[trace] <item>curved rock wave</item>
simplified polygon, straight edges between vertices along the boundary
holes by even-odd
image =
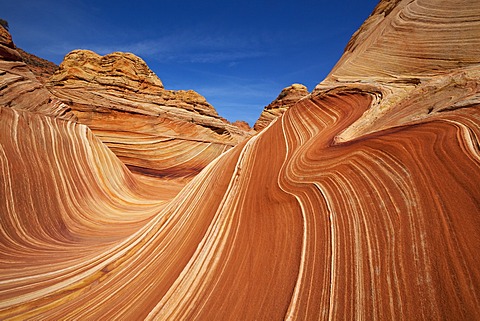
[[[162,200],[159,193],[138,193],[138,184],[125,167],[81,125],[30,117],[8,109],[2,109],[2,123],[8,121],[14,134],[11,141],[2,143],[3,204],[7,221],[2,226],[2,279],[0,288],[2,317],[32,317],[38,319],[74,318],[179,319],[313,319],[341,318],[367,319],[428,318],[434,315],[441,319],[453,315],[463,318],[478,318],[480,271],[476,264],[480,247],[475,231],[479,231],[477,175],[480,169],[479,138],[480,113],[464,109],[454,110],[422,123],[390,129],[347,142],[335,142],[335,136],[362,115],[372,101],[371,94],[347,92],[303,100],[263,132],[221,156],[191,181],[173,200]],[[51,165],[39,175],[40,161]],[[38,146],[52,146],[52,151]]]
[[[232,142],[218,127],[201,128],[188,123],[188,112],[178,108],[182,122],[162,117],[151,103],[135,101],[143,98],[133,93],[107,92],[66,85],[52,88],[60,99],[74,101],[76,115],[89,122],[87,126],[4,104],[0,109],[0,319],[67,320],[85,319],[130,320],[383,320],[402,319],[413,320],[480,319],[480,189],[480,82],[478,46],[479,8],[473,1],[382,1],[350,43],[340,63],[313,93],[297,102],[255,136],[215,151],[218,135]],[[136,147],[163,166],[157,168],[189,179],[158,179],[135,174],[133,166],[152,168],[151,164],[121,162],[134,155]],[[411,33],[413,50],[405,51],[397,41]],[[162,137],[153,135],[152,119],[163,122]],[[449,44],[454,31],[466,39],[464,45]],[[122,120],[131,125],[131,132],[121,133]],[[111,102],[117,102],[115,110],[103,110]],[[211,140],[202,139],[202,130],[209,131]],[[179,159],[169,158],[168,150],[174,150]],[[184,171],[199,166],[197,175]],[[94,133],[107,138],[105,145]],[[388,48],[397,59],[388,59]]]

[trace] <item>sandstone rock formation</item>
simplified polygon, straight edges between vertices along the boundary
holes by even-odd
[[[44,85],[48,80],[58,69],[58,65],[54,64],[54,63],[29,53],[17,47],[16,49],[22,58],[22,60],[26,63],[28,67],[36,77]]]
[[[70,107],[80,123],[87,125],[101,141],[105,143],[124,163],[137,172],[164,177],[192,177],[218,156],[250,135],[247,131],[231,124],[219,116],[214,108],[200,95],[192,90],[184,91],[166,90],[160,80],[148,67],[142,59],[132,54],[118,52],[103,56],[87,50],[75,50],[66,56],[59,69],[51,78],[46,86],[55,96]]]
[[[8,31],[0,25],[0,105],[18,109],[22,109],[68,119],[75,119],[68,107],[57,100],[48,92],[31,71],[25,63],[16,48]]]
[[[209,164],[184,187],[166,195],[168,185],[156,186],[138,178],[86,126],[24,110],[0,107],[0,253],[0,319],[210,320],[480,320],[480,190],[477,185],[480,180],[480,84],[479,65],[480,4],[465,0],[436,1],[416,0],[382,1],[354,38],[340,62],[310,96],[299,101],[263,131],[233,147]],[[454,46],[448,43],[453,28],[458,40]],[[400,51],[408,34],[409,50]]]
[[[354,124],[347,129],[337,139],[348,140],[364,134],[429,118],[442,110],[477,104],[480,100],[476,87],[480,61],[478,50],[480,44],[478,16],[480,11],[478,3],[463,1],[445,1],[439,2],[418,0],[412,1],[381,1],[372,14],[351,39],[344,54],[326,79],[314,89],[314,93],[319,94],[344,85],[376,93],[377,97],[372,107]]]
[[[245,131],[250,132],[252,131],[252,129],[249,124],[245,121],[239,120],[236,121],[231,124]]]
[[[292,84],[291,86],[284,88],[276,99],[271,103],[265,107],[256,123],[254,125],[254,130],[259,131],[265,128],[275,119],[282,115],[287,109],[291,107],[302,98],[306,97],[309,93],[307,89],[304,85],[298,84]]]

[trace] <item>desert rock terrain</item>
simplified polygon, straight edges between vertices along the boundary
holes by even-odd
[[[480,319],[480,108],[480,2],[463,0],[383,0],[352,38],[332,72],[309,94],[295,95],[295,102],[273,117],[264,117],[258,132],[226,122],[199,93],[168,91],[139,57],[122,53],[101,56],[86,50],[70,52],[56,73],[42,86],[17,53],[7,33],[2,31],[0,74],[0,320],[475,320]]]
[[[307,89],[304,85],[298,84],[292,84],[292,85],[283,89],[277,98],[264,108],[259,118],[254,125],[254,129],[257,131],[260,131],[265,128],[274,120],[283,114],[286,110],[294,105],[301,99],[307,96],[309,93]]]
[[[104,143],[133,171],[152,176],[189,179],[194,176],[216,157],[251,135],[254,131],[242,129],[221,118],[204,97],[192,90],[166,90],[161,81],[148,67],[142,59],[132,54],[117,52],[103,56],[87,50],[76,50],[67,55],[57,71],[46,84],[46,88],[58,99],[70,107],[80,123],[87,125],[100,140]]]

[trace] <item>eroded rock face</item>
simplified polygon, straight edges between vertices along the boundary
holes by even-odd
[[[16,109],[27,110],[57,117],[73,120],[74,116],[66,105],[55,99],[43,85],[35,76],[23,60],[22,57],[16,49],[9,32],[0,25],[0,106],[5,106]]]
[[[15,45],[14,44],[11,36],[9,32],[2,26],[0,26],[0,54],[1,60],[12,61],[21,61],[21,57],[15,49]]]
[[[326,79],[317,86],[313,93],[320,94],[333,90],[341,90],[342,86],[363,90],[375,93],[376,98],[371,108],[351,126],[340,135],[337,140],[347,140],[390,127],[409,124],[430,117],[437,112],[456,106],[480,104],[480,97],[477,90],[480,59],[478,54],[480,27],[478,20],[480,13],[480,5],[466,1],[449,1],[441,2],[417,0],[419,1],[382,1],[350,41],[344,54]]]
[[[245,131],[250,132],[252,129],[249,124],[245,121],[238,120],[234,122],[231,124]]]
[[[407,59],[421,49],[428,55],[444,53],[436,43],[454,27],[458,38],[472,42],[472,28],[480,28],[480,5],[470,1],[441,1],[407,0],[382,2],[351,43],[365,49],[358,53],[352,44],[343,60],[311,96],[300,100],[269,127],[213,160],[177,194],[164,196],[168,186],[145,185],[84,125],[0,106],[0,210],[2,221],[0,232],[0,318],[51,320],[65,319],[216,320],[410,320],[480,320],[480,215],[480,116],[478,63],[466,64],[465,53],[446,52],[459,62],[448,61],[435,68],[418,58]],[[398,29],[411,28],[411,48],[399,60],[368,65],[380,51],[387,60],[387,47],[377,47],[387,38],[395,54]],[[473,63],[480,55],[480,46],[469,47]],[[379,76],[383,69],[393,68],[397,74]],[[420,36],[425,31],[435,35],[431,40]],[[445,10],[450,10],[454,24],[449,24]],[[444,50],[466,50],[466,46],[448,47]],[[333,75],[348,75],[348,79],[336,79]],[[405,59],[412,64],[402,67]]]
[[[28,67],[36,77],[44,85],[52,75],[57,71],[59,67],[54,63],[29,53],[17,47],[16,50],[20,55],[22,59],[27,65]]]
[[[301,99],[305,97],[309,94],[308,89],[304,85],[298,84],[292,84],[291,86],[284,88],[276,99],[271,103],[265,107],[257,121],[254,126],[254,130],[260,131],[266,127],[275,119],[282,115],[287,109],[291,107],[297,102]]]
[[[104,56],[85,50],[75,50],[67,55],[57,71],[47,84],[47,88],[59,99],[68,105],[81,123],[85,124],[123,161],[133,170],[149,175],[175,177],[191,177],[195,175],[215,158],[250,135],[247,131],[232,125],[218,115],[215,109],[199,94],[191,90],[185,91],[166,90],[158,77],[152,72],[141,58],[129,53],[114,53]]]
[[[50,83],[61,85],[79,85],[82,81],[91,86],[99,85],[103,86],[116,87],[120,90],[128,90],[136,92],[149,93],[160,93],[163,89],[163,85],[159,78],[151,71],[142,59],[130,53],[125,53],[117,52],[102,56],[88,50],[74,50],[65,56],[64,61],[61,63],[60,68],[52,78]]]

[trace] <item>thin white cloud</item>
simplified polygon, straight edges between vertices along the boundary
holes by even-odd
[[[271,48],[271,42],[268,38],[261,35],[253,37],[249,35],[239,34],[227,34],[220,32],[213,33],[206,31],[195,31],[183,30],[178,32],[152,39],[133,41],[129,42],[117,43],[73,41],[66,42],[62,41],[41,50],[50,55],[62,53],[65,54],[75,49],[88,49],[96,52],[102,55],[117,51],[127,52],[131,52],[139,56],[163,62],[204,63],[218,63],[222,62],[233,63],[237,63],[242,60],[262,57],[274,55],[275,53]]]
[[[229,62],[252,58],[257,58],[271,54],[264,47],[258,39],[251,39],[243,35],[230,35],[219,33],[211,34],[213,33],[194,31],[182,31],[154,39],[144,40],[128,44],[123,44],[121,47],[123,51],[128,51],[138,55],[155,59],[159,61],[166,62],[172,61],[177,62],[202,63],[208,63]],[[119,45],[108,48],[100,48],[103,54],[109,51],[119,50]]]

